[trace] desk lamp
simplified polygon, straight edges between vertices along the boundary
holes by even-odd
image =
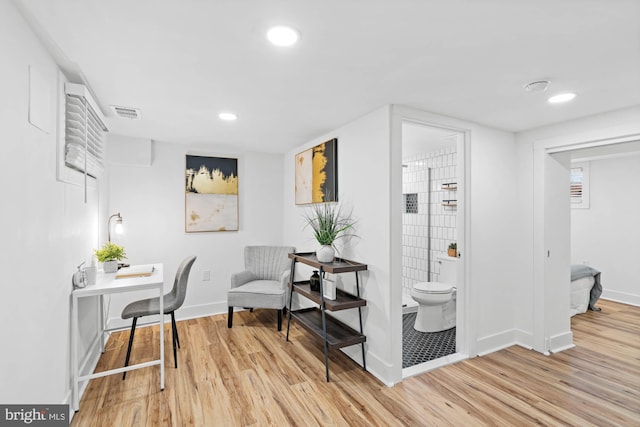
[[[123,229],[122,221],[123,221],[121,214],[119,212],[115,214],[114,214],[109,217],[108,224],[108,240],[110,243],[111,239],[111,223],[112,219],[116,218],[116,220],[115,233],[118,235],[122,235],[124,230]]]

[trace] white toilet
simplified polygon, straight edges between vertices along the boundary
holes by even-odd
[[[456,288],[457,258],[451,257],[439,257],[438,261],[440,264],[440,273],[439,282],[426,282],[416,283],[413,287],[411,293],[411,297],[419,304],[414,329],[421,332],[437,332],[446,330],[456,326]]]

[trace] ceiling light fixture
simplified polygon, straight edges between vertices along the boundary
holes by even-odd
[[[267,35],[267,39],[273,44],[277,46],[281,46],[285,47],[294,45],[299,39],[300,34],[297,30],[289,26],[274,26],[268,30]]]
[[[228,121],[234,121],[238,118],[236,114],[227,112],[222,112],[224,113],[220,113],[218,116],[221,120]]]
[[[576,93],[563,93],[550,97],[548,100],[549,103],[554,103],[552,104],[558,103],[562,103],[567,102],[572,100],[576,97]]]

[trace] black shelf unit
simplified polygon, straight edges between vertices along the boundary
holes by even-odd
[[[320,270],[320,291],[311,291],[309,281],[289,282],[289,289],[290,293],[286,339],[288,342],[291,319],[295,320],[306,330],[323,341],[324,346],[326,381],[330,381],[329,370],[328,351],[348,346],[360,344],[362,351],[363,368],[366,372],[365,350],[364,345],[366,338],[363,332],[361,307],[366,306],[366,301],[360,297],[359,271],[367,270],[368,265],[336,257],[332,263],[322,263],[317,260],[315,253],[292,253],[288,255],[291,260],[291,278],[295,278],[295,268],[297,261]],[[353,272],[356,276],[356,295],[352,295],[339,289],[336,290],[336,300],[331,300],[324,297],[322,279],[324,272],[333,274],[348,273]],[[359,332],[325,312],[343,310],[357,308],[359,316]],[[293,292],[298,293],[319,305],[318,306],[294,311],[290,310]]]

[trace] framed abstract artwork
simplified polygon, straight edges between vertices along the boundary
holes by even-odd
[[[185,208],[185,232],[238,231],[238,161],[234,158],[213,157],[190,155],[186,155]]]
[[[295,201],[296,205],[305,204],[331,202],[337,201],[338,184],[337,179],[337,139],[335,138],[320,144],[299,153],[295,156]]]

